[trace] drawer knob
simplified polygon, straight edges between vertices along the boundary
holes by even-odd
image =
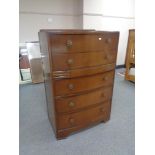
[[[106,43],[108,43],[108,44],[112,42],[112,40],[113,39],[110,38],[106,39]]]
[[[69,122],[72,126],[75,122],[76,121],[72,118],[71,119],[70,117]]]
[[[74,62],[73,59],[68,59],[67,61],[68,65],[74,64],[72,63]]]
[[[73,44],[71,40],[67,40],[67,43],[66,44],[69,49],[72,45]]]
[[[108,77],[104,76],[106,77],[103,77],[103,80],[106,81],[108,80]]]
[[[74,85],[73,84],[69,84],[68,87],[71,91],[72,90],[74,89]]]
[[[104,99],[105,95],[104,93],[103,93],[101,93],[101,97],[103,97]]]
[[[76,104],[72,101],[70,101],[69,104],[70,107],[74,107],[75,105]]]
[[[111,59],[111,56],[107,55],[106,54],[105,59]]]
[[[104,112],[104,108],[100,108],[100,112]]]

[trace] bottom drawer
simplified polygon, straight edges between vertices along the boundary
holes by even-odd
[[[81,112],[78,112],[70,114],[58,115],[58,129],[63,129],[70,128],[86,124],[90,124],[98,121],[103,119],[103,120],[107,118],[108,116],[109,118],[110,113],[111,101],[107,101],[109,102],[106,102],[102,104],[95,107],[80,111]]]

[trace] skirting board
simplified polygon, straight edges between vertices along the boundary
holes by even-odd
[[[125,68],[125,64],[121,64],[123,65],[116,65],[116,69]]]

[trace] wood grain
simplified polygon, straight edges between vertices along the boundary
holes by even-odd
[[[63,96],[69,94],[73,94],[90,90],[101,87],[106,86],[112,85],[113,84],[114,72],[115,71],[111,71],[102,74],[98,74],[91,76],[80,78],[65,79],[59,80],[54,80],[55,95],[58,96]]]
[[[101,88],[85,93],[84,93],[80,95],[75,95],[71,97],[58,98],[56,101],[56,110],[58,113],[73,112],[79,110],[83,108],[87,108],[88,106],[92,106],[98,104],[99,104],[111,99],[112,95],[112,86],[108,87],[105,87]]]
[[[40,47],[41,51],[43,68],[44,72],[44,80],[46,92],[47,103],[47,107],[49,119],[54,130],[57,139],[61,139],[66,137],[70,134],[81,130],[88,127],[99,123],[108,121],[110,118],[111,108],[113,89],[115,70],[119,36],[119,32],[98,31],[92,30],[76,30],[42,29],[39,33]]]

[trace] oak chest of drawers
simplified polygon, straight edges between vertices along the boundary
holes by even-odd
[[[57,138],[57,139],[61,139],[66,137],[70,134],[74,132],[100,122],[106,122],[110,117],[113,88],[115,69],[119,36],[119,32],[112,32],[89,30],[40,30],[39,35],[40,45],[44,75],[45,88],[47,101],[47,106],[49,119],[52,125]]]

